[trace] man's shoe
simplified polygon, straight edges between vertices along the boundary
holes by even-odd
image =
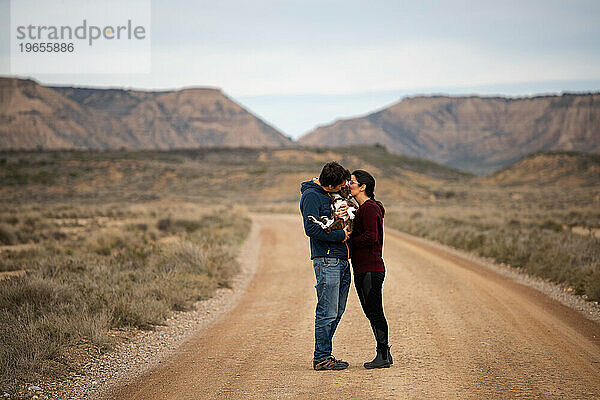
[[[313,360],[313,369],[318,371],[321,370],[342,370],[347,369],[349,365],[346,361],[337,360],[332,356],[320,361]]]
[[[335,359],[332,355],[331,358],[337,363],[339,363],[345,366],[345,368],[348,368],[349,367],[349,363],[345,361],[341,360],[339,360]]]
[[[363,364],[366,369],[383,368],[389,368],[392,364],[390,355],[389,351],[389,347],[383,351],[377,348],[377,354],[374,360],[370,362],[366,362]]]

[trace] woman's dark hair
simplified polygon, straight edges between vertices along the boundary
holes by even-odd
[[[322,186],[326,187],[330,186],[334,187],[342,184],[345,180],[349,180],[351,176],[349,170],[343,168],[340,164],[335,161],[333,161],[324,165],[324,166],[319,177],[319,181]]]
[[[374,192],[375,186],[375,179],[371,174],[366,171],[362,170],[356,170],[352,173],[356,178],[357,182],[359,186],[366,185],[365,194],[370,198],[376,201],[381,210],[383,217],[385,214],[385,209],[383,205],[380,201],[375,200],[375,196]]]

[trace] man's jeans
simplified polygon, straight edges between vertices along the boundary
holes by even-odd
[[[315,286],[318,300],[316,309],[315,324],[315,344],[314,359],[320,361],[332,355],[332,339],[336,329],[345,309],[351,280],[349,262],[338,258],[318,257],[313,259],[313,265],[317,282]]]

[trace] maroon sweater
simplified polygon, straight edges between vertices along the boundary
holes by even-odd
[[[352,263],[355,274],[360,273],[372,272],[385,270],[384,262],[382,258],[383,236],[383,214],[381,208],[375,200],[369,199],[360,206],[354,220],[354,224],[353,231],[350,237],[350,241],[352,249]]]

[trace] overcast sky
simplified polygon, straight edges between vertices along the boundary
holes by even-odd
[[[600,1],[556,0],[407,1],[247,0],[176,1],[152,1],[151,46],[151,73],[122,75],[108,74],[42,74],[28,75],[45,84],[70,84],[86,86],[168,89],[195,86],[219,87],[228,95],[287,134],[296,137],[317,125],[330,122],[338,118],[364,114],[388,105],[407,95],[437,93],[523,95],[569,91],[596,91],[600,89]],[[0,74],[11,75],[7,31],[0,46]],[[10,0],[0,0],[0,11],[5,27],[10,25]]]

